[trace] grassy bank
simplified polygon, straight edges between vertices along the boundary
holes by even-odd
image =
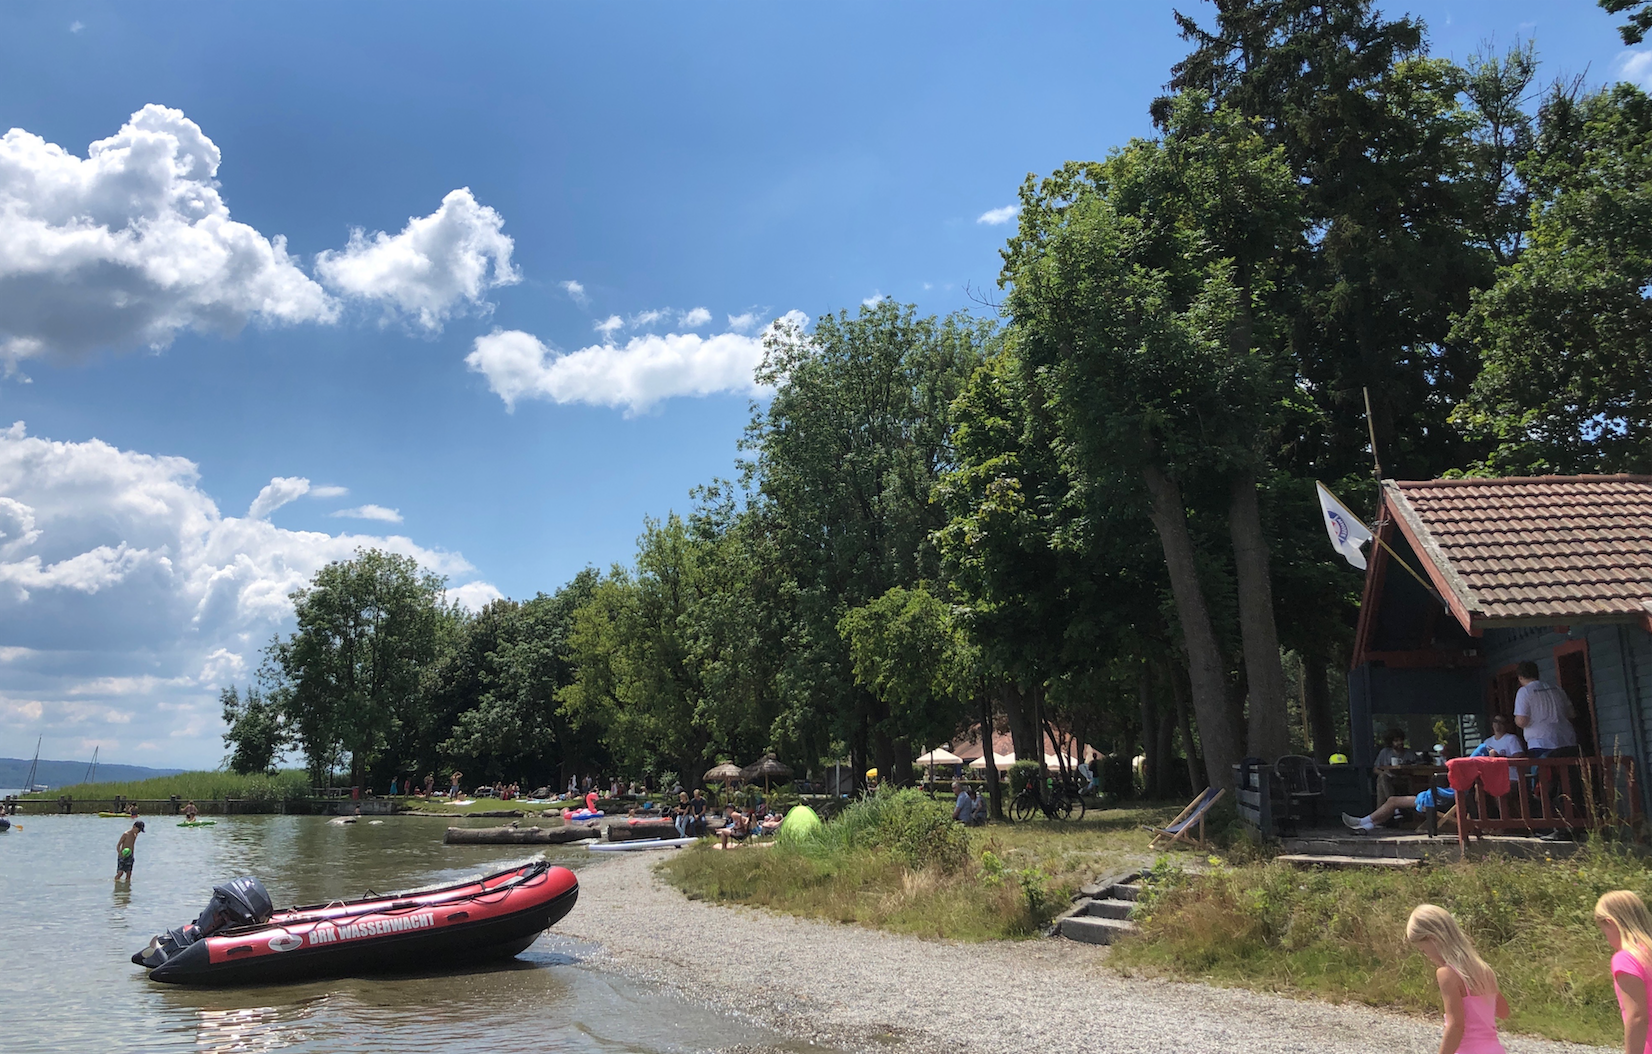
[[[1621,1026],[1607,967],[1610,952],[1592,923],[1592,907],[1601,892],[1627,887],[1652,900],[1652,878],[1641,861],[1598,847],[1566,860],[1515,861],[1499,857],[1401,872],[1303,871],[1270,862],[1215,866],[1195,876],[1163,863],[1149,877],[1148,894],[1138,912],[1141,934],[1114,947],[1112,965],[1128,971],[1402,1009],[1432,1016],[1441,1010],[1432,968],[1403,941],[1405,921],[1417,903],[1433,902],[1452,910],[1496,972],[1513,1011],[1509,1029],[1569,1041],[1621,1045]]]
[[[915,935],[984,940],[1032,936],[1067,904],[1077,887],[1102,873],[1122,871],[1149,861],[1139,824],[1164,820],[1174,809],[1154,806],[1093,812],[1077,824],[1041,820],[967,830],[949,821],[949,804],[933,802],[913,791],[855,804],[811,841],[724,852],[702,845],[676,855],[661,866],[666,878],[692,898],[757,906],[793,914],[861,924]]]
[[[242,775],[225,771],[194,771],[130,782],[84,783],[55,788],[45,793],[25,797],[54,801],[65,794],[79,800],[107,800],[118,796],[132,799],[166,799],[173,795],[185,800],[206,801],[233,798],[254,801],[291,800],[308,796],[309,780],[304,770],[286,770],[272,775]]]

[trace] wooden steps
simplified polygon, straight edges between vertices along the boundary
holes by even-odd
[[[1422,864],[1422,859],[1369,856],[1302,854],[1285,854],[1274,858],[1279,862],[1301,867],[1324,867],[1334,869],[1372,868],[1377,869],[1406,869],[1418,867]]]

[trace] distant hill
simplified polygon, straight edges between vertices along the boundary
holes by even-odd
[[[49,787],[58,787],[82,782],[88,774],[89,761],[63,761],[40,759],[34,781]],[[156,768],[99,762],[95,776],[97,782],[128,782],[179,773],[184,770],[173,768]],[[31,759],[0,758],[0,788],[13,789],[22,788],[31,766]]]

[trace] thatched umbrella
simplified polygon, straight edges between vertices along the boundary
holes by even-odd
[[[726,762],[715,767],[705,773],[704,780],[709,783],[719,783],[724,784],[741,778],[742,769],[731,762]]]
[[[767,792],[771,779],[785,779],[791,777],[792,770],[780,762],[772,755],[767,755],[740,771],[740,777],[747,782],[754,782],[761,779]]]

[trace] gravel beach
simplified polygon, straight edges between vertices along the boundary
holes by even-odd
[[[654,854],[622,854],[582,870],[580,902],[555,933],[601,946],[580,956],[584,968],[607,970],[677,988],[684,997],[736,1012],[796,1038],[845,1051],[968,1054],[1096,1054],[1100,1052],[1353,1052],[1430,1054],[1439,1048],[1439,1024],[1354,1006],[1338,1006],[1197,985],[1120,977],[1104,967],[1105,949],[1055,939],[974,944],[903,937],[860,927],[691,901],[653,875]],[[1604,1050],[1515,1037],[1505,1041],[1511,1053]]]

